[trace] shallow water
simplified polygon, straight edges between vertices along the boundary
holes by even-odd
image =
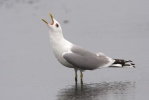
[[[111,0],[97,1],[94,0],[90,1],[75,1],[65,0],[61,1],[43,0],[0,0],[0,47],[0,100],[72,100],[141,100],[139,99],[145,100],[149,99],[148,92],[149,94],[149,69],[148,65],[149,53],[149,45],[148,47],[149,39],[149,4],[148,0],[129,0],[121,1],[117,0],[109,1]],[[117,68],[101,69],[93,71],[85,71],[84,74],[83,84],[81,87],[81,81],[78,79],[77,85],[74,80],[74,70],[69,68],[64,67],[60,64],[58,62],[54,56],[50,46],[48,33],[48,29],[45,24],[40,19],[44,18],[50,22],[48,12],[52,13],[54,17],[58,20],[62,27],[65,38],[73,43],[83,47],[94,52],[103,52],[107,55],[114,58],[132,59],[136,65],[136,68]]]
[[[76,83],[75,86],[70,86],[60,90],[60,91],[57,96],[58,96],[58,100],[83,100],[81,99],[86,100],[100,100],[100,99],[104,100],[113,99],[126,100],[126,98],[129,99],[133,100],[135,98],[134,94],[135,88],[135,83],[127,82],[101,82],[103,83],[98,83],[84,84],[81,86],[80,84],[78,87]],[[131,95],[128,94],[131,93]]]

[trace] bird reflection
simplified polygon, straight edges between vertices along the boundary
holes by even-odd
[[[78,87],[77,79],[75,79],[75,93],[77,93],[78,89]],[[80,82],[81,85],[79,86],[81,89],[82,92],[83,90],[83,79],[80,80],[81,84]]]
[[[83,80],[81,78],[81,91],[83,91]],[[75,85],[76,85],[76,84],[75,83]]]
[[[110,100],[108,99],[113,100],[111,99],[116,100],[126,100],[131,99],[133,100],[134,98],[135,82],[109,82],[95,83],[87,84],[83,84],[83,83],[82,79],[81,82],[78,84],[76,80],[75,85],[65,88],[60,90],[57,96],[59,98],[56,100]]]

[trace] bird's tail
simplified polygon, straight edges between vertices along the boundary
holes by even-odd
[[[134,67],[135,69],[135,64],[130,60],[118,59],[114,59],[115,61],[110,67],[120,68],[121,67]]]

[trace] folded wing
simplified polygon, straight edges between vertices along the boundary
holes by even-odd
[[[97,55],[89,51],[78,46],[74,46],[70,49],[72,50],[64,53],[63,54],[63,58],[69,63],[75,67],[79,68],[77,69],[88,70],[92,70],[103,67],[107,67],[113,64],[114,62],[114,60],[110,58],[103,54],[99,54]]]

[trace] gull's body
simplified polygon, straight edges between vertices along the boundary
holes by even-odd
[[[70,68],[74,68],[75,72],[75,79],[77,79],[77,70],[80,70],[81,74],[81,80],[83,77],[82,71],[87,70],[93,70],[98,68],[107,67],[113,66],[113,64],[122,64],[124,67],[124,65],[133,66],[135,64],[129,63],[132,61],[128,61],[120,59],[114,59],[107,56],[102,53],[98,53],[96,54],[89,51],[72,43],[68,41],[64,38],[62,33],[62,29],[59,23],[55,20],[51,14],[50,14],[52,21],[52,23],[50,24],[46,21],[43,18],[42,20],[46,23],[49,28],[49,34],[51,46],[53,50],[55,56],[60,63],[65,66]],[[125,64],[128,63],[130,64]]]
[[[65,66],[71,68],[75,68],[63,58],[63,54],[64,52],[68,52],[71,48],[73,45],[73,44],[66,40],[62,37],[60,38],[62,39],[58,39],[54,38],[55,39],[51,38],[54,37],[50,35],[52,34],[49,33],[51,46],[55,56],[60,63]]]
[[[91,52],[87,50],[85,50],[85,49],[75,45],[63,38],[63,35],[60,35],[56,36],[52,34],[49,31],[50,41],[51,45],[55,56],[60,63],[65,66],[71,68],[73,68],[81,70],[86,70],[90,69],[91,70],[95,69],[99,67],[107,67],[111,65],[113,64],[115,60],[110,58],[106,56],[108,58],[104,60],[109,60],[109,62],[104,64],[103,66],[96,66],[95,68],[93,64],[92,67],[86,68],[81,68],[77,66],[72,65],[70,62],[68,62],[66,57],[64,57],[68,54],[72,54],[79,55],[78,53],[74,52],[73,53],[74,49],[79,50],[78,52],[84,53],[88,54],[87,53],[90,55],[93,55],[91,56],[85,56],[84,58],[88,57],[86,58],[91,59],[97,59],[97,63],[98,61],[97,57],[98,58],[99,56],[98,55]],[[74,60],[76,60],[75,58]],[[82,63],[84,63],[83,61]],[[102,56],[102,53],[101,54]],[[79,57],[78,58],[79,60]],[[107,65],[108,63],[108,66]]]

